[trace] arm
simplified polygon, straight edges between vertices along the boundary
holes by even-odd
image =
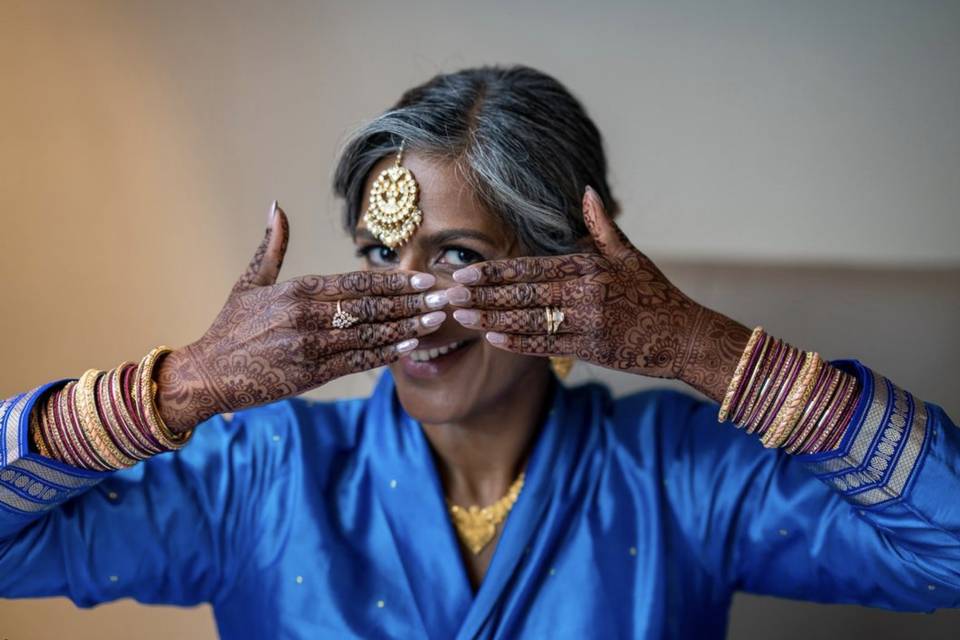
[[[960,505],[950,497],[960,493],[960,431],[939,406],[922,401],[856,360],[842,360],[831,363],[856,377],[862,388],[855,413],[837,449],[813,455],[788,456],[782,449],[763,449],[758,441],[716,421],[716,404],[677,393],[661,426],[671,502],[684,531],[704,553],[704,565],[731,589],[814,601],[859,604],[914,612],[960,606]]]
[[[267,497],[272,490],[272,459],[258,439],[267,430],[262,426],[248,434],[241,420],[229,424],[218,413],[243,411],[307,391],[342,375],[393,362],[418,343],[415,337],[436,330],[438,324],[422,322],[420,314],[431,307],[421,292],[435,284],[430,274],[354,272],[332,276],[306,276],[276,283],[288,241],[287,216],[274,204],[265,235],[245,272],[239,277],[218,317],[200,340],[168,354],[157,365],[156,394],[152,397],[151,373],[141,387],[134,386],[139,376],[87,376],[84,391],[59,394],[78,379],[57,380],[0,403],[0,598],[64,594],[85,605],[128,595],[146,601],[185,604],[218,598],[235,578],[231,563],[244,557],[259,522],[257,497]],[[155,405],[162,422],[147,429],[131,408],[125,421],[119,388],[131,391],[129,407]],[[183,450],[154,455],[164,450],[162,437],[166,426],[167,444],[196,426],[198,432]],[[274,427],[281,426],[283,403],[252,412],[257,416],[274,416]],[[332,325],[341,305],[358,325],[339,329]],[[36,418],[38,441],[49,456],[31,448],[30,415]],[[64,405],[51,404],[51,419],[45,419],[44,403],[55,396],[64,398]],[[68,420],[58,420],[55,405]]]
[[[0,483],[0,538],[6,538],[42,516],[46,512],[99,483],[110,474],[72,467],[55,460],[43,457],[31,450],[28,429],[29,416],[43,396],[70,380],[66,379],[43,384],[25,393],[16,395],[0,403]]]
[[[48,459],[28,450],[26,414],[46,389],[55,387],[65,381],[56,381],[0,405],[0,432],[7,446],[5,462],[0,469],[0,596],[10,598],[64,595],[83,607],[126,596],[148,603],[192,604],[214,600],[226,591],[236,578],[236,559],[244,557],[256,539],[259,523],[258,505],[273,493],[272,481],[276,455],[271,456],[264,422],[276,426],[284,421],[282,406],[260,409],[248,418],[239,413],[230,424],[220,415],[202,423],[188,448],[160,455],[131,468],[112,472],[90,472]],[[248,460],[258,467],[258,474],[245,472]]]
[[[960,607],[960,507],[950,497],[960,493],[960,432],[941,407],[921,400],[856,360],[831,363],[856,379],[858,394],[852,401],[850,421],[834,446],[810,454],[763,456],[757,463],[721,461],[727,452],[717,449],[705,453],[711,459],[692,463],[706,466],[692,477],[701,479],[696,492],[719,499],[725,493],[736,492],[739,482],[746,488],[745,506],[728,522],[712,501],[700,504],[740,547],[723,571],[732,586],[760,593],[832,602],[847,602],[904,610],[929,611],[939,607]],[[697,338],[694,353],[706,355],[701,363],[716,362],[713,373],[705,363],[691,368],[691,376],[681,378],[693,385],[704,377],[730,381],[737,363],[719,347],[716,336],[725,332],[702,332]],[[713,411],[699,406],[695,420],[704,423],[698,432],[717,427],[702,415]],[[699,389],[719,403],[727,390],[718,387]],[[734,471],[721,477],[707,472],[717,464]],[[718,313],[714,325],[737,324]],[[704,458],[694,443],[687,445],[693,458]],[[824,482],[813,489],[810,485],[811,473]]]
[[[790,456],[782,449],[764,449],[758,441],[717,423],[717,403],[723,400],[751,334],[744,325],[700,305],[677,289],[647,256],[634,247],[606,213],[596,193],[587,188],[584,198],[584,218],[596,249],[593,253],[507,259],[474,264],[453,274],[455,281],[468,286],[469,296],[449,296],[480,309],[466,326],[490,329],[486,336],[492,345],[518,353],[576,357],[601,366],[643,375],[684,380],[714,401],[697,401],[683,394],[661,430],[677,434],[664,451],[678,479],[671,502],[696,547],[711,557],[706,564],[731,587],[794,597],[921,610],[960,604],[960,508],[952,497],[960,494],[960,434],[940,407],[922,402],[855,363],[839,361],[848,383],[822,395],[825,404],[810,413],[817,437],[791,442],[788,416],[797,416],[790,395],[775,397],[745,421],[759,420],[766,443],[820,453]],[[783,381],[802,378],[801,358],[778,360],[771,360],[771,368],[784,371]],[[559,329],[545,327],[544,306],[556,307],[564,314]],[[755,387],[761,395],[771,388],[793,389],[791,384]],[[836,367],[822,368],[840,377]],[[781,415],[776,406],[791,408]]]

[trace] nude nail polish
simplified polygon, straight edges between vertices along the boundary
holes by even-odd
[[[458,309],[453,312],[453,316],[460,324],[471,326],[476,324],[479,322],[480,316],[479,312],[472,309]]]
[[[434,286],[436,279],[432,274],[418,273],[410,277],[411,286],[418,290],[424,290]]]
[[[446,318],[446,313],[442,311],[435,311],[421,316],[421,323],[427,327],[435,327],[440,325]]]
[[[396,344],[396,350],[401,353],[409,352],[416,348],[418,344],[418,339],[409,339]]]
[[[478,281],[481,275],[478,269],[474,267],[467,267],[453,273],[453,279],[457,282],[463,284],[470,284]]]
[[[437,309],[445,306],[448,302],[446,289],[441,291],[436,291],[425,295],[424,300],[427,307],[433,309]]]
[[[448,298],[451,303],[462,304],[470,301],[470,291],[464,287],[455,287],[447,290],[447,294]]]

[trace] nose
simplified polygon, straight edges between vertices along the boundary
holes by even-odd
[[[457,284],[452,277],[452,272],[448,269],[436,268],[432,268],[429,255],[414,245],[409,245],[401,248],[398,252],[398,265],[399,269],[409,271],[417,271],[426,273],[430,273],[436,277],[437,283],[434,288],[437,289],[443,289],[451,287]]]
[[[397,250],[398,256],[398,267],[402,270],[428,272],[427,267],[427,262],[421,252],[417,251],[414,247],[407,246]]]

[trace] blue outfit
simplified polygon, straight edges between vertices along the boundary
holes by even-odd
[[[38,395],[61,379],[3,402],[0,413],[0,597],[67,596],[81,607],[128,596],[145,603],[212,604],[222,638],[723,638],[732,597],[737,589],[791,598],[921,611],[960,604],[960,431],[939,406],[919,400],[854,359],[832,362],[858,378],[863,389],[853,419],[837,451],[801,457],[763,448],[755,438],[717,421],[717,405],[674,390],[653,390],[614,399],[603,385],[552,386],[549,411],[531,451],[523,490],[507,519],[487,573],[476,593],[469,584],[427,439],[399,403],[390,371],[384,372],[370,398],[324,402],[295,398],[212,418],[199,425],[189,445],[118,472],[98,473],[77,469],[28,452],[27,414]]]

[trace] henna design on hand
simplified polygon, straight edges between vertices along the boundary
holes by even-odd
[[[416,346],[415,337],[437,330],[439,323],[428,328],[418,315],[429,310],[421,290],[433,285],[433,277],[422,273],[415,288],[409,272],[356,272],[334,275],[307,275],[276,283],[289,238],[289,224],[285,213],[277,207],[275,217],[247,268],[233,286],[227,300],[211,326],[199,340],[163,356],[157,365],[157,405],[163,420],[174,431],[184,431],[215,414],[259,405],[305,392],[338,377],[388,364]],[[331,327],[338,299],[346,311],[359,319],[358,324],[342,330]]]
[[[598,252],[545,257],[524,257],[478,263],[454,273],[454,278],[468,288],[471,313],[455,312],[455,318],[467,327],[489,329],[488,339],[497,346],[520,353],[540,355],[570,355],[601,366],[661,378],[680,378],[719,402],[750,333],[746,327],[693,301],[672,284],[648,257],[633,246],[620,229],[606,213],[598,195],[589,187],[584,197],[584,218]],[[566,316],[557,334],[547,334],[544,306],[559,306]]]

